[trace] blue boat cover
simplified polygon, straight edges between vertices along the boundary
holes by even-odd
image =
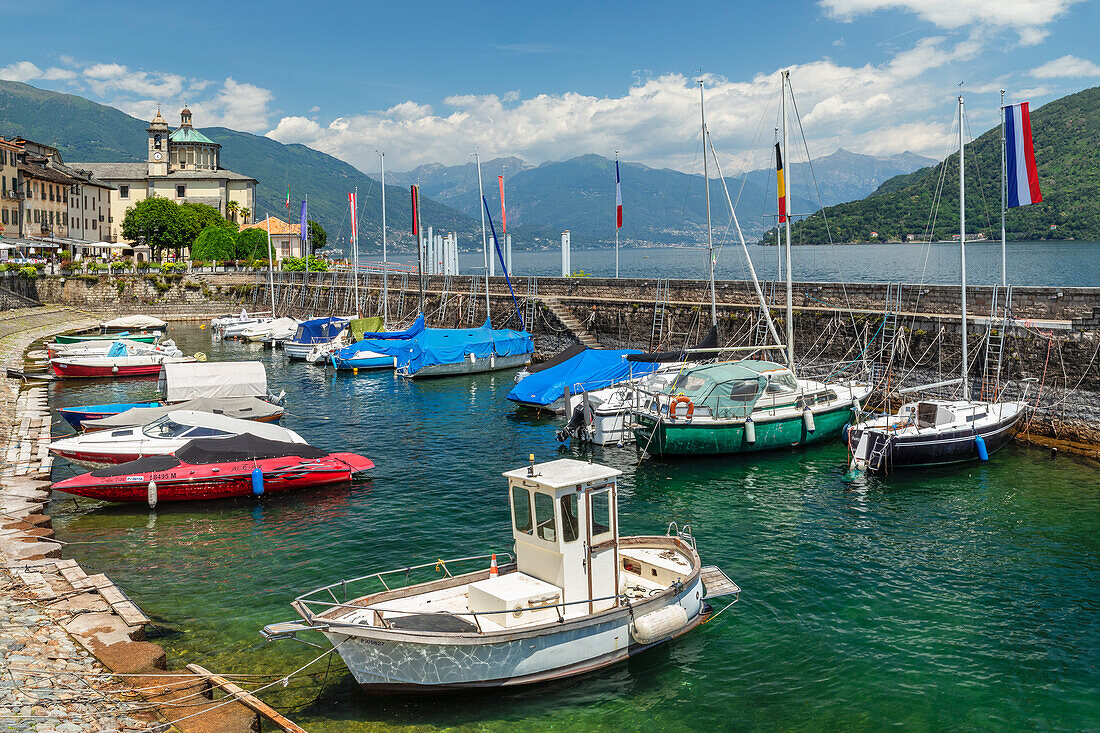
[[[386,339],[365,339],[343,350],[337,355],[337,359],[348,359],[358,351],[370,351],[396,357],[396,367],[405,367],[411,375],[425,366],[460,363],[472,354],[480,358],[492,355],[507,356],[530,354],[533,350],[533,342],[529,332],[506,329],[493,329],[488,319],[482,327],[466,329],[444,329],[428,328],[407,339],[397,341]]]
[[[305,344],[326,343],[334,339],[348,324],[348,319],[335,317],[324,317],[305,321],[300,324],[293,339],[294,343]]]
[[[425,320],[423,314],[420,314],[409,328],[402,331],[366,332],[362,334],[362,339],[395,340],[406,340],[416,335],[425,330]],[[348,348],[354,348],[354,345]]]
[[[119,341],[112,342],[112,344],[107,353],[107,357],[119,357],[127,355],[127,349],[126,345]]]
[[[661,365],[655,362],[634,362],[626,360],[627,355],[642,353],[634,349],[620,350],[588,349],[550,368],[531,374],[520,381],[506,397],[511,400],[528,404],[549,405],[564,395],[565,386],[569,387],[572,394],[605,388],[628,379],[649,374]]]

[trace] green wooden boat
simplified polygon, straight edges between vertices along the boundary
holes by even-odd
[[[828,384],[812,380],[798,379],[783,365],[765,361],[743,360],[699,366],[684,371],[664,394],[654,396],[645,408],[635,410],[633,431],[638,445],[653,456],[736,454],[806,445],[838,438],[870,391],[870,385],[854,382]]]
[[[136,334],[129,334],[125,332],[104,334],[96,332],[95,333],[60,335],[53,338],[55,342],[61,344],[70,344],[91,341],[113,341],[121,339],[143,343],[155,343],[163,335],[158,333]]]

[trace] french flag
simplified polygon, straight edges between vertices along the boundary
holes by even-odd
[[[1034,152],[1028,102],[1005,106],[1006,173],[1007,177],[1007,207],[1012,208],[1037,203],[1042,201]]]
[[[616,228],[622,228],[623,222],[623,211],[621,186],[618,161],[616,159]]]

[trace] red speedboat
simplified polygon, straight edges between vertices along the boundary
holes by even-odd
[[[203,500],[246,496],[348,482],[354,474],[374,468],[372,460],[352,453],[330,453],[309,445],[266,439],[247,434],[229,438],[205,438],[192,440],[171,456],[151,456],[97,470],[55,483],[52,488],[71,494],[108,501],[132,501],[139,502]]]

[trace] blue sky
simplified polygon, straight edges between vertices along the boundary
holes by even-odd
[[[774,125],[778,69],[789,68],[813,154],[844,148],[880,155],[910,150],[938,157],[948,144],[952,100],[962,80],[975,133],[997,123],[997,89],[1009,88],[1009,99],[1030,98],[1035,105],[1100,82],[1100,55],[1091,36],[1100,28],[1098,3],[1069,0],[826,0],[775,4],[718,2],[672,3],[357,3],[336,7],[322,3],[110,3],[6,3],[5,18],[22,32],[5,34],[0,77],[85,96],[147,119],[160,101],[170,122],[183,104],[191,105],[197,126],[224,125],[316,147],[370,171],[376,167],[375,150],[384,149],[390,170],[408,169],[426,162],[463,163],[475,147],[486,157],[513,154],[535,163],[592,152],[689,170],[697,159],[697,78],[701,70],[707,80],[710,128],[721,153],[732,156],[727,168],[764,166],[763,152]]]

